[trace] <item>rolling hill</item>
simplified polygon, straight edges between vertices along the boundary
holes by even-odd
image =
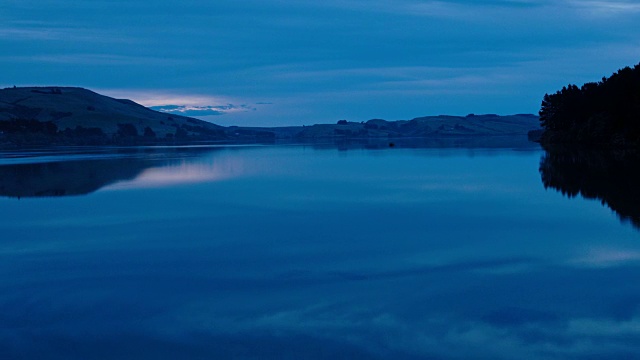
[[[215,139],[224,137],[223,127],[202,120],[176,115],[170,115],[151,110],[130,100],[111,98],[86,89],[74,87],[24,87],[20,88],[8,88],[0,90],[0,121],[23,120],[36,120],[40,122],[51,122],[60,132],[68,129],[73,130],[79,127],[87,129],[99,129],[105,136],[110,137],[121,135],[144,135],[147,128],[152,130],[146,132],[148,136],[160,139],[180,136],[205,137]]]
[[[130,145],[164,143],[186,143],[219,141],[232,142],[314,141],[330,139],[334,140],[404,138],[430,138],[513,137],[526,136],[529,131],[540,129],[538,116],[525,114],[503,116],[490,114],[486,115],[448,116],[442,115],[392,121],[374,119],[364,122],[351,122],[344,120],[331,124],[319,124],[307,126],[271,127],[244,127],[234,126],[224,127],[198,119],[155,111],[127,99],[115,99],[79,87],[24,87],[0,89],[0,144],[18,146],[27,144],[80,145]]]

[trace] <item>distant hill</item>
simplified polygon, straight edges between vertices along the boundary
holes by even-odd
[[[484,115],[475,115],[471,114],[464,117],[442,115],[421,117],[408,120],[389,121],[380,119],[374,119],[361,123],[342,120],[335,124],[321,124],[305,127],[295,136],[302,138],[345,137],[347,138],[370,137],[380,138],[389,137],[427,137],[432,138],[455,137],[488,136],[526,136],[530,130],[540,129],[539,119],[536,115],[525,114],[502,116],[492,114]]]
[[[41,133],[52,135],[59,132],[61,141],[72,141],[83,137],[92,138],[96,141],[111,142],[115,140],[127,141],[139,137],[157,141],[165,139],[188,138],[225,139],[224,127],[197,119],[176,115],[170,115],[151,110],[130,100],[110,98],[82,88],[70,87],[23,87],[21,88],[8,88],[0,90],[0,131],[34,137]],[[49,128],[41,132],[37,123],[47,124]]]
[[[366,122],[352,122],[341,120],[333,124],[320,124],[308,126],[273,127],[224,127],[193,118],[151,110],[130,100],[110,98],[82,88],[70,87],[24,87],[20,88],[7,88],[0,90],[0,145],[21,146],[29,144],[78,145],[105,145],[109,144],[128,145],[168,143],[221,142],[317,141],[322,139],[415,138],[438,138],[496,136],[525,136],[529,130],[540,129],[538,117],[530,114],[503,116],[494,115],[440,116],[421,117],[410,120],[389,121],[380,119],[373,119]]]
[[[586,83],[580,87],[571,84],[552,94],[545,94],[541,106],[539,114],[544,131],[541,136],[541,142],[546,143],[574,143],[616,147],[640,147],[640,63],[632,68],[628,67],[619,70],[608,78],[604,77],[598,82]]]

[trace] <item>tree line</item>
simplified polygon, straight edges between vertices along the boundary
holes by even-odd
[[[111,135],[105,133],[100,127],[84,127],[79,125],[74,128],[59,129],[57,125],[51,121],[40,121],[33,119],[12,119],[10,120],[0,121],[0,144],[5,143],[21,145],[22,144],[47,144],[70,145],[132,145],[152,143],[162,143],[191,140],[204,140],[223,137],[225,132],[218,130],[209,130],[199,126],[181,125],[174,125],[176,129],[175,133],[168,133],[162,138],[158,137],[153,129],[147,126],[141,133],[132,123],[117,123],[118,131]],[[197,135],[189,135],[188,131],[195,131]]]
[[[599,144],[618,146],[640,146],[640,64],[633,67],[626,67],[619,70],[608,78],[603,77],[601,81],[586,83],[580,87],[571,84],[552,94],[545,94],[539,112],[541,124],[544,129],[541,141],[549,143],[560,142],[570,143]]]

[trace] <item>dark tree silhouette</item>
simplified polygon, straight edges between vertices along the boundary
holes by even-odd
[[[119,136],[128,137],[137,137],[138,133],[137,129],[133,124],[129,123],[124,123],[126,124],[118,124],[118,129],[117,133]]]
[[[573,146],[569,147],[560,145],[547,146],[545,148],[546,152],[541,161],[539,170],[544,187],[555,189],[570,198],[580,195],[587,199],[596,199],[616,212],[621,220],[630,222],[640,231],[640,187],[637,186],[640,181],[640,156],[636,152],[623,149],[596,150]]]
[[[618,71],[608,78],[603,78],[598,82],[587,83],[579,87],[575,85],[568,85],[553,94],[544,94],[539,114],[542,126],[545,130],[540,141],[550,143],[560,142],[571,143],[600,144],[616,146],[640,146],[640,63],[632,68],[626,67]]]
[[[14,119],[15,120],[0,121],[0,131],[10,134],[15,133],[22,133],[43,134],[52,135],[57,133],[58,129],[56,125],[52,121],[42,122],[31,119],[32,120]]]
[[[154,138],[156,137],[156,133],[148,126],[144,128],[144,137],[149,138]]]

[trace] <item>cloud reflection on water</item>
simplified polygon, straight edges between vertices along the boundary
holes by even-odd
[[[183,184],[191,184],[223,180],[237,177],[264,169],[258,163],[247,164],[247,160],[225,149],[201,147],[203,148],[132,148],[112,153],[80,154],[61,154],[57,156],[47,153],[4,161],[0,166],[0,196],[19,198],[34,197],[57,197],[85,195],[101,190],[109,191],[131,189],[168,187]]]
[[[571,263],[582,266],[605,267],[626,265],[624,264],[640,263],[640,251],[632,249],[622,249],[599,247],[601,248],[594,248],[588,249],[586,253],[571,261]]]
[[[635,358],[640,350],[640,291],[634,280],[640,265],[636,228],[620,225],[615,216],[596,202],[564,198],[555,191],[545,191],[537,174],[540,154],[517,155],[510,151],[471,157],[462,150],[443,154],[402,150],[336,152],[295,147],[271,147],[262,149],[206,151],[190,156],[150,153],[133,162],[127,176],[87,196],[31,200],[0,199],[0,352],[0,358],[47,359],[127,358],[152,359],[199,358],[356,359],[546,359]],[[78,162],[68,168],[79,182],[89,172]],[[126,163],[117,162],[107,163],[115,170]],[[58,166],[40,168],[53,172]]]
[[[218,158],[220,159],[205,158],[206,160],[199,159],[197,162],[191,162],[183,161],[177,164],[172,164],[160,167],[153,167],[145,169],[138,175],[134,179],[121,181],[111,185],[106,186],[103,190],[118,190],[129,189],[156,188],[180,185],[224,180],[241,176],[249,172],[244,162],[241,158],[229,157]]]

